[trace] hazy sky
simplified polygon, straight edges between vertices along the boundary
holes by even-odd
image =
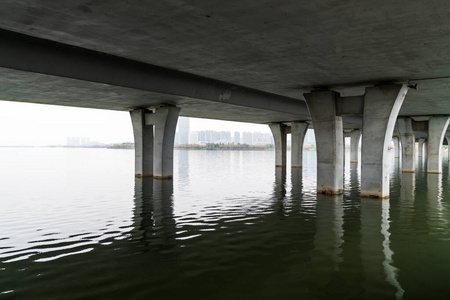
[[[133,135],[129,113],[125,112],[69,107],[0,101],[0,146],[19,146],[30,145],[34,146],[45,145],[65,145],[68,137],[88,137],[92,141],[96,141],[104,143],[110,143],[133,142]],[[269,127],[265,125],[243,123],[191,118],[190,127],[191,131],[209,130],[226,131],[251,131],[270,132]]]

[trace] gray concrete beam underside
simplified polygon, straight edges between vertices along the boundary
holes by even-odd
[[[140,107],[145,108],[165,104],[175,105],[183,108],[183,116],[189,116],[262,123],[277,121],[289,121],[308,120],[309,116],[306,105],[303,101],[187,73],[135,61],[90,50],[10,32],[0,29],[0,66],[3,71],[0,77],[0,99],[7,100],[108,109],[127,110]]]

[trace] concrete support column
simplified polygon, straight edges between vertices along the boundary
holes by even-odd
[[[448,147],[448,161],[450,161],[450,135],[447,135],[447,132],[445,137],[447,141]]]
[[[161,107],[156,109],[154,113],[143,109],[138,109],[130,112],[134,134],[135,146],[135,173],[136,177],[152,176],[158,179],[165,179],[173,177],[173,153],[175,132],[180,108],[174,107]]]
[[[316,91],[311,93],[305,94],[306,101],[313,123],[315,134],[317,154],[317,193],[338,194],[343,192],[343,175],[344,171],[343,156],[344,152],[343,143],[343,128],[342,117],[336,115],[336,101],[339,96],[338,93],[331,91]]]
[[[398,118],[397,122],[402,146],[402,172],[411,172],[411,173],[415,171],[415,137],[414,132],[412,128],[412,118]]]
[[[153,126],[145,124],[145,109],[139,109],[130,112],[134,136],[135,150],[135,177],[153,176]]]
[[[421,158],[423,157],[423,151],[424,143],[425,139],[423,138],[419,138],[418,141],[418,157]]]
[[[173,177],[173,155],[175,134],[180,108],[176,107],[161,107],[156,109],[154,119],[155,128],[154,145],[153,174],[154,178],[161,179],[168,179]]]
[[[407,85],[393,84],[366,88],[364,103],[363,119],[362,152],[361,156],[362,160],[361,173],[361,197],[374,197],[385,198],[389,196],[389,176],[390,162],[388,156],[388,149],[391,141],[395,126],[395,122],[402,104],[407,92]]]
[[[445,135],[450,119],[449,117],[430,117],[428,125],[428,146],[427,153],[428,157],[427,164],[427,173],[431,173],[438,174],[442,173],[442,146]]]
[[[359,145],[361,134],[361,130],[353,130],[350,135],[351,139],[350,144],[350,163],[358,163],[358,159]]]
[[[275,159],[276,167],[286,167],[286,161],[287,143],[286,128],[287,126],[281,123],[275,123],[273,124],[269,124],[274,140],[275,146]]]
[[[291,168],[302,168],[303,145],[305,136],[308,128],[308,123],[302,122],[295,122],[291,124]]]
[[[395,158],[399,158],[400,156],[400,149],[399,136],[398,138],[397,136],[392,138],[394,143],[394,149],[395,153],[394,156]]]
[[[427,139],[424,143],[424,147],[423,152],[424,150],[423,155],[423,159],[424,157],[427,162],[428,158],[428,144]]]

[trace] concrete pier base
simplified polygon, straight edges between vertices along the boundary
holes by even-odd
[[[287,140],[287,133],[286,135],[287,126],[281,123],[275,123],[273,124],[269,124],[274,140],[275,146],[275,161],[276,167],[286,167],[286,162]]]
[[[138,109],[130,112],[134,136],[135,150],[135,176],[140,177],[153,176],[153,126],[145,124],[145,109]]]
[[[406,85],[397,84],[367,87],[364,100],[362,146],[361,161],[362,159],[361,172],[361,197],[370,197],[385,198],[389,197],[389,178],[390,162],[388,156],[388,149],[391,141],[395,126],[396,119],[408,89]]]
[[[350,163],[358,163],[359,144],[361,135],[361,130],[353,130],[350,134],[350,139],[351,137],[350,144]]]
[[[305,122],[295,122],[291,124],[291,168],[302,168],[303,146],[305,137],[309,124]]]
[[[156,179],[169,179],[173,177],[173,153],[175,132],[180,108],[167,106],[156,108],[154,112],[141,109],[135,110],[130,112],[133,127],[135,143],[135,173],[136,177],[152,176]]]
[[[342,117],[336,115],[336,101],[339,96],[338,93],[331,91],[317,91],[305,94],[306,101],[313,123],[315,134],[317,154],[317,192],[327,194],[339,194],[343,192],[343,173],[344,169],[343,158],[343,128]]]
[[[443,142],[448,125],[450,121],[450,117],[430,117],[428,125],[428,143],[427,156],[428,156],[427,163],[427,173],[432,174],[438,174],[442,173],[442,148]]]
[[[415,171],[415,135],[412,126],[412,118],[398,118],[397,122],[402,146],[402,172],[409,172],[411,173]]]

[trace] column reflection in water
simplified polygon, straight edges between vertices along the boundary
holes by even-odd
[[[390,247],[390,224],[389,209],[390,201],[382,201],[382,213],[381,232],[384,238],[383,243],[383,250],[384,258],[383,265],[386,276],[386,281],[396,288],[396,294],[395,292],[396,299],[402,299],[403,297],[404,291],[401,286],[397,279],[398,273],[398,269],[393,266],[393,261],[392,257],[394,253]]]
[[[346,291],[346,299],[358,299],[362,293],[361,282],[363,280],[362,271],[360,244],[361,240],[360,197],[360,176],[358,164],[350,164],[350,182],[343,200],[343,238],[344,242],[342,245],[342,262],[339,267],[341,281],[339,285]]]
[[[156,243],[160,243],[164,240],[164,245],[159,245],[164,247],[175,244],[176,226],[173,213],[173,180],[169,179],[165,180],[155,180],[151,178],[135,178],[135,207],[134,214],[135,232],[132,237],[139,240],[145,246]]]
[[[401,176],[400,202],[402,208],[399,213],[400,213],[399,217],[400,225],[403,227],[411,225],[414,212],[414,207],[416,186],[416,182],[415,173],[402,173]]]
[[[286,167],[276,167],[275,170],[274,194],[274,196],[273,211],[278,213],[283,216],[286,212],[285,202],[286,192]]]
[[[189,172],[190,168],[189,161],[189,156],[191,152],[187,150],[175,150],[177,155],[175,155],[176,162],[175,160],[173,165],[178,166],[178,174],[177,179],[178,177],[177,185],[178,189],[183,190],[187,187],[189,186]]]
[[[418,171],[421,172],[423,171],[424,163],[426,159],[423,155],[423,150],[422,152],[422,156],[418,156],[416,166],[417,164]]]
[[[363,294],[361,296],[362,299],[385,299],[392,298],[393,294],[398,299],[402,299],[404,291],[397,279],[397,275],[398,269],[394,267],[392,258],[393,252],[390,247],[389,203],[388,199],[383,200],[361,199],[361,254],[364,279],[362,283]]]
[[[291,191],[291,196],[293,200],[301,199],[302,195],[302,168],[292,168],[291,171],[291,182],[292,186]]]
[[[360,169],[358,165],[359,164],[352,163],[354,164],[350,164],[350,171],[349,190],[350,190],[352,194],[359,194],[360,192],[360,179],[359,181],[360,175]]]
[[[329,296],[341,293],[342,286],[339,281],[339,266],[342,261],[342,246],[344,242],[343,237],[344,233],[343,228],[343,217],[344,213],[342,203],[343,199],[342,195],[318,195],[316,207],[316,233],[314,237],[314,248],[311,252],[310,272],[309,285],[312,294],[319,297]]]
[[[445,208],[442,202],[443,200],[442,174],[427,174],[427,197],[428,203],[427,216],[427,220],[429,227],[430,232],[433,232],[433,234],[437,234],[442,233],[448,229],[448,222],[446,218],[446,213]]]
[[[285,198],[286,194],[286,167],[276,167],[275,174],[274,195],[276,199],[281,200]]]

